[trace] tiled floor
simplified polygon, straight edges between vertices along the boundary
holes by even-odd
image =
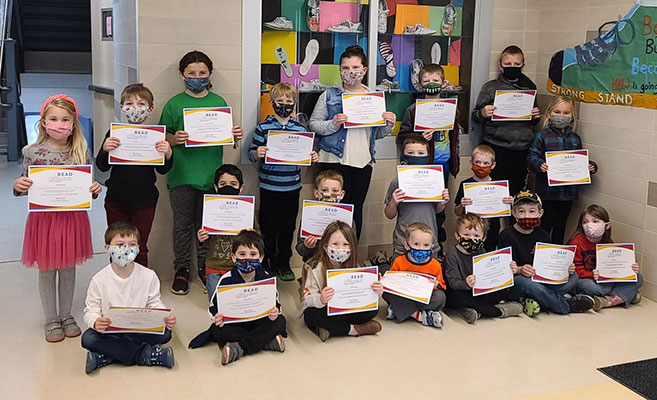
[[[41,309],[37,292],[37,273],[13,262],[2,264],[0,319],[5,333],[0,338],[2,388],[0,398],[13,399],[204,399],[214,398],[357,399],[522,399],[635,399],[640,398],[598,372],[597,367],[657,356],[653,338],[657,327],[657,305],[648,299],[628,309],[614,309],[569,316],[542,314],[534,319],[520,317],[503,320],[479,320],[475,326],[467,325],[455,312],[446,313],[444,330],[429,328],[410,321],[400,324],[383,320],[383,306],[379,317],[384,330],[376,336],[357,338],[332,338],[323,344],[295,316],[298,309],[297,283],[283,281],[279,287],[284,312],[288,320],[287,350],[284,354],[265,352],[246,357],[228,366],[220,366],[218,348],[213,345],[194,350],[185,348],[190,339],[208,326],[205,296],[196,282],[188,296],[174,296],[168,290],[168,282],[163,283],[164,302],[173,308],[179,319],[172,342],[176,357],[176,368],[108,366],[89,376],[84,375],[84,352],[77,337],[54,345],[43,341]],[[79,268],[74,308],[75,317],[80,321],[86,288],[91,276],[107,262],[105,255],[99,255]]]

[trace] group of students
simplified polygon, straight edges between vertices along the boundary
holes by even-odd
[[[223,163],[223,147],[186,148],[182,108],[226,106],[224,99],[211,92],[212,61],[202,52],[191,51],[180,60],[179,71],[187,90],[171,98],[164,107],[159,122],[167,127],[166,139],[156,143],[156,149],[165,155],[165,164],[159,167],[108,165],[108,153],[122,144],[108,132],[95,160],[99,170],[111,170],[105,202],[108,226],[104,246],[112,262],[93,277],[87,293],[84,320],[88,327],[81,340],[87,350],[86,373],[111,363],[174,366],[173,349],[163,345],[170,340],[176,316],[165,317],[166,335],[101,334],[112,322],[104,315],[109,305],[163,308],[158,277],[148,268],[147,243],[157,203],[156,173],[166,174],[173,213],[174,267],[173,294],[186,294],[189,290],[192,245],[195,241],[198,275],[209,295],[211,326],[190,342],[191,349],[214,341],[222,346],[222,365],[261,350],[285,351],[286,323],[279,304],[264,318],[249,322],[225,324],[216,300],[218,286],[261,280],[275,274],[282,280],[295,280],[290,267],[301,185],[301,167],[263,164],[269,130],[314,131],[318,140],[310,158],[320,166],[312,196],[317,200],[354,204],[354,227],[339,221],[329,224],[321,237],[297,238],[295,249],[304,261],[300,287],[301,313],[307,326],[324,342],[332,335],[358,336],[378,333],[382,328],[375,310],[330,317],[325,309],[336,291],[326,285],[326,269],[359,267],[358,240],[362,227],[362,209],[371,178],[376,140],[390,134],[397,119],[392,112],[384,112],[385,127],[344,129],[341,93],[370,91],[361,82],[368,69],[363,49],[352,45],[340,56],[341,83],[320,95],[307,128],[293,117],[297,94],[293,87],[281,82],[269,90],[274,113],[257,126],[248,150],[249,159],[259,166],[260,211],[255,230],[245,230],[235,236],[211,235],[201,227],[203,194],[238,195],[244,188],[243,173],[237,166]],[[535,316],[541,310],[562,314],[637,302],[642,281],[637,263],[632,266],[639,281],[598,285],[594,244],[612,242],[609,214],[597,204],[584,209],[571,242],[578,247],[567,284],[547,285],[531,281],[534,245],[538,242],[562,244],[568,215],[577,194],[576,186],[550,187],[546,179],[545,151],[581,149],[581,140],[574,130],[574,103],[569,97],[555,97],[543,116],[543,129],[536,135],[532,128],[542,117],[537,106],[528,122],[491,122],[495,89],[535,89],[535,85],[521,72],[524,61],[521,49],[510,45],[501,55],[499,77],[483,86],[472,117],[484,125],[484,143],[473,150],[470,163],[474,175],[464,182],[481,182],[508,178],[511,195],[502,200],[511,206],[511,225],[500,232],[500,218],[484,218],[464,211],[474,200],[464,196],[461,184],[453,207],[458,218],[454,235],[457,244],[443,255],[445,205],[450,199],[449,189],[443,190],[443,202],[405,202],[396,178],[390,183],[384,202],[385,216],[397,220],[392,239],[394,258],[379,269],[425,273],[434,277],[434,290],[427,305],[384,292],[379,278],[370,288],[387,302],[386,318],[398,322],[413,319],[429,327],[443,327],[441,311],[445,306],[458,309],[469,324],[483,317]],[[39,269],[39,291],[44,311],[46,340],[54,343],[82,333],[71,313],[76,266],[92,256],[89,221],[85,211],[30,213],[26,223],[22,264]],[[91,164],[92,160],[79,125],[76,101],[65,95],[55,95],[43,102],[37,142],[23,149],[23,174],[13,183],[14,195],[26,195],[32,183],[27,174],[29,165]],[[412,132],[414,105],[406,111],[399,136],[400,163],[413,165],[442,164],[446,177],[458,174],[458,130]],[[507,245],[512,247],[514,287],[474,297],[473,257]],[[142,124],[153,110],[153,94],[142,84],[126,86],[121,96],[121,108],[129,124]],[[440,65],[426,65],[418,74],[426,98],[437,98],[449,84]],[[536,193],[525,189],[527,166],[536,174]],[[231,129],[236,143],[244,136],[240,126]],[[88,188],[95,198],[102,189],[96,181]]]

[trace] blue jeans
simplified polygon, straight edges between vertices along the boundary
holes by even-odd
[[[82,347],[90,351],[99,353],[104,355],[111,359],[118,361],[125,365],[133,365],[138,364],[143,351],[157,344],[163,344],[169,342],[171,338],[171,330],[165,329],[164,335],[148,334],[123,333],[119,334],[102,334],[92,329],[87,329],[82,336],[81,341]]]
[[[542,310],[549,311],[559,314],[569,314],[570,311],[568,303],[564,297],[565,293],[574,293],[577,286],[578,278],[576,273],[570,275],[566,283],[558,285],[551,285],[534,282],[529,278],[522,275],[516,275],[514,279],[514,285],[520,296],[536,300],[539,304]]]
[[[637,274],[637,282],[598,283],[593,279],[583,278],[585,279],[579,279],[577,286],[577,292],[580,293],[595,296],[617,295],[623,299],[626,307],[628,307],[643,283],[643,278],[641,274]]]
[[[222,275],[218,273],[213,273],[206,276],[206,287],[209,300],[211,301],[215,290],[216,290],[217,284],[219,281]]]

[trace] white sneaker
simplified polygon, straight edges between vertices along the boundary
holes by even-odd
[[[444,36],[448,36],[451,34],[456,20],[457,15],[457,11],[455,6],[451,2],[445,6],[444,11],[443,20],[441,26],[441,30]]]
[[[289,20],[285,17],[276,17],[275,19],[269,22],[263,23],[264,27],[275,30],[288,31],[294,31],[294,26],[293,22]]]
[[[432,45],[431,50],[431,60],[433,64],[440,65],[441,53],[441,49],[440,44],[437,42]]]
[[[355,23],[347,19],[345,19],[338,24],[328,27],[327,30],[331,32],[345,33],[346,32],[361,32],[361,22]]]
[[[421,69],[424,65],[422,60],[420,59],[415,59],[411,61],[411,81],[412,85],[417,91],[421,91],[420,80],[419,74]]]
[[[309,0],[308,2],[307,25],[310,31],[315,32],[319,31],[319,26],[320,4],[320,0]]]
[[[437,32],[436,30],[425,27],[421,24],[414,24],[416,25],[411,25],[404,27],[403,34],[406,35],[431,35]]]
[[[285,73],[287,77],[292,77],[293,73],[293,72],[289,63],[289,59],[286,51],[283,47],[279,46],[278,45],[275,49],[275,56],[283,68],[284,72]]]
[[[391,78],[395,76],[397,71],[394,62],[394,55],[392,47],[389,43],[385,42],[381,42],[379,46],[379,52],[386,65],[386,74]]]
[[[378,33],[385,34],[387,30],[387,19],[390,12],[388,8],[386,0],[379,0],[378,19]]]
[[[299,68],[299,74],[302,76],[306,76],[309,70],[316,58],[319,52],[319,42],[315,39],[311,39],[308,43],[305,49],[305,57],[303,62]]]
[[[387,92],[395,91],[399,91],[400,89],[399,84],[398,82],[394,82],[387,79],[383,79],[381,83],[375,87],[375,90],[380,91],[389,91]]]
[[[326,90],[329,86],[322,84],[318,79],[314,79],[308,82],[304,81],[301,81],[297,89],[301,92],[317,92]]]

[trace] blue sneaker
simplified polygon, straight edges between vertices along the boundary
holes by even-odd
[[[155,345],[146,348],[142,353],[140,365],[153,366],[163,366],[167,368],[173,368],[175,362],[174,357],[174,353],[172,348],[167,346]]]
[[[103,354],[95,352],[87,351],[85,371],[87,375],[94,371],[102,367],[113,363],[114,361]]]

